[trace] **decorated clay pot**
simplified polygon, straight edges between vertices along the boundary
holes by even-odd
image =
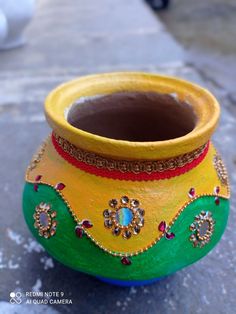
[[[210,140],[218,122],[220,111],[217,101],[208,91],[192,83],[171,77],[140,73],[113,73],[85,77],[63,84],[51,92],[46,101],[45,112],[52,131],[33,158],[27,170],[23,201],[25,219],[33,235],[54,258],[72,268],[101,278],[106,281],[126,285],[149,283],[189,265],[206,255],[219,241],[226,226],[229,209],[229,189],[227,173],[223,161]]]

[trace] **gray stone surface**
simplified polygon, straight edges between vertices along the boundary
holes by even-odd
[[[87,72],[93,72],[102,67],[125,69],[138,67],[142,64],[148,65],[178,62],[182,57],[182,50],[167,32],[163,31],[163,27],[142,3],[138,0],[113,0],[103,0],[95,5],[93,1],[80,0],[76,3],[70,4],[63,0],[53,0],[49,2],[39,1],[39,9],[34,21],[28,31],[30,39],[26,48],[17,51],[1,52],[1,69],[7,71],[11,69],[24,72],[29,71],[35,75],[37,71],[46,70],[49,74],[59,69],[72,70],[79,73],[81,69]]]
[[[174,313],[187,314],[194,313],[212,314],[235,313],[236,304],[234,291],[236,286],[235,269],[236,234],[234,226],[235,216],[235,199],[233,195],[228,227],[219,245],[206,257],[197,263],[151,286],[135,288],[122,288],[110,286],[84,274],[73,271],[56,262],[34,241],[24,222],[21,210],[21,197],[24,180],[24,172],[33,153],[49,131],[43,115],[43,101],[48,92],[59,83],[79,75],[98,72],[121,70],[140,70],[165,73],[182,77],[201,84],[210,89],[219,99],[222,105],[222,116],[220,126],[214,137],[215,142],[225,158],[230,171],[233,192],[236,184],[235,164],[236,160],[235,136],[236,128],[235,112],[226,90],[197,73],[194,68],[185,65],[185,53],[166,31],[160,22],[156,20],[149,9],[140,0],[101,0],[96,2],[91,0],[82,0],[70,2],[65,0],[41,0],[35,18],[27,32],[28,45],[18,50],[0,53],[0,137],[1,153],[0,171],[1,175],[0,188],[1,197],[0,228],[0,313],[58,313],[162,313],[169,314]],[[72,298],[73,305],[17,305],[13,306],[9,304],[9,295],[10,291],[63,291],[66,298]]]
[[[236,63],[236,41],[233,40],[236,36],[235,20],[236,6],[235,0],[208,0],[204,1],[186,0],[173,1],[168,11],[158,12],[158,15],[166,25],[168,29],[185,48],[187,52],[186,57],[187,61],[195,66],[202,73],[216,82],[220,86],[221,86],[231,93],[232,99],[236,99],[235,85]]]

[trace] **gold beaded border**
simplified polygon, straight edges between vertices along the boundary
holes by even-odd
[[[103,169],[111,171],[118,171],[122,173],[130,172],[135,174],[139,174],[143,172],[150,174],[154,172],[161,172],[169,170],[173,170],[183,167],[198,158],[204,151],[209,143],[205,144],[193,151],[188,153],[171,158],[167,159],[151,161],[144,161],[134,160],[130,161],[126,160],[110,159],[91,152],[89,152],[79,148],[60,136],[53,132],[52,137],[53,135],[57,143],[60,147],[65,152],[77,160],[86,164],[90,166],[93,166],[99,169]]]
[[[82,226],[84,233],[101,249],[105,252],[111,255],[119,257],[129,257],[136,256],[143,253],[152,247],[158,242],[159,242],[162,237],[164,237],[165,233],[163,233],[157,237],[157,238],[144,248],[141,249],[137,251],[131,253],[117,252],[112,251],[106,248],[94,238],[90,235],[88,231]],[[206,196],[220,197],[224,199],[228,199],[230,198],[220,194],[210,194],[204,193],[191,198],[189,201],[185,202],[176,215],[171,221],[168,225],[169,228],[173,225],[180,215],[186,208],[189,205],[198,198]],[[66,205],[76,224],[80,224],[81,226],[81,222],[77,217],[66,198],[64,196],[61,191],[57,190],[54,185],[41,181],[41,180],[36,182],[34,181],[28,180],[27,182],[35,184],[43,184],[52,187],[61,197]]]

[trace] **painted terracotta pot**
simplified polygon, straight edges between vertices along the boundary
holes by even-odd
[[[198,260],[207,254],[219,241],[226,226],[229,209],[229,200],[230,194],[226,170],[221,158],[210,140],[218,122],[220,111],[217,101],[209,92],[198,86],[176,78],[142,73],[113,73],[88,76],[63,84],[51,92],[46,101],[45,113],[52,132],[39,149],[28,167],[23,198],[23,206],[25,219],[32,233],[42,245],[55,259],[72,268],[102,278],[106,281],[126,285],[148,283],[174,272]]]

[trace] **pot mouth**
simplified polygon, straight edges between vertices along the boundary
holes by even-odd
[[[147,160],[169,158],[190,152],[207,143],[215,129],[219,118],[220,109],[217,100],[206,90],[195,84],[173,77],[137,72],[121,72],[117,73],[109,73],[86,76],[63,84],[52,91],[46,99],[45,108],[46,117],[54,132],[76,146],[84,150],[115,158]]]
[[[83,98],[75,102],[70,108],[67,115],[67,121],[73,126],[84,131],[97,135],[117,140],[123,140],[133,142],[146,142],[167,140],[177,138],[185,135],[193,130],[197,122],[197,118],[192,107],[187,103],[175,99],[173,95],[155,93],[153,92],[133,92],[126,91],[101,96],[103,95],[99,95],[85,99]]]

